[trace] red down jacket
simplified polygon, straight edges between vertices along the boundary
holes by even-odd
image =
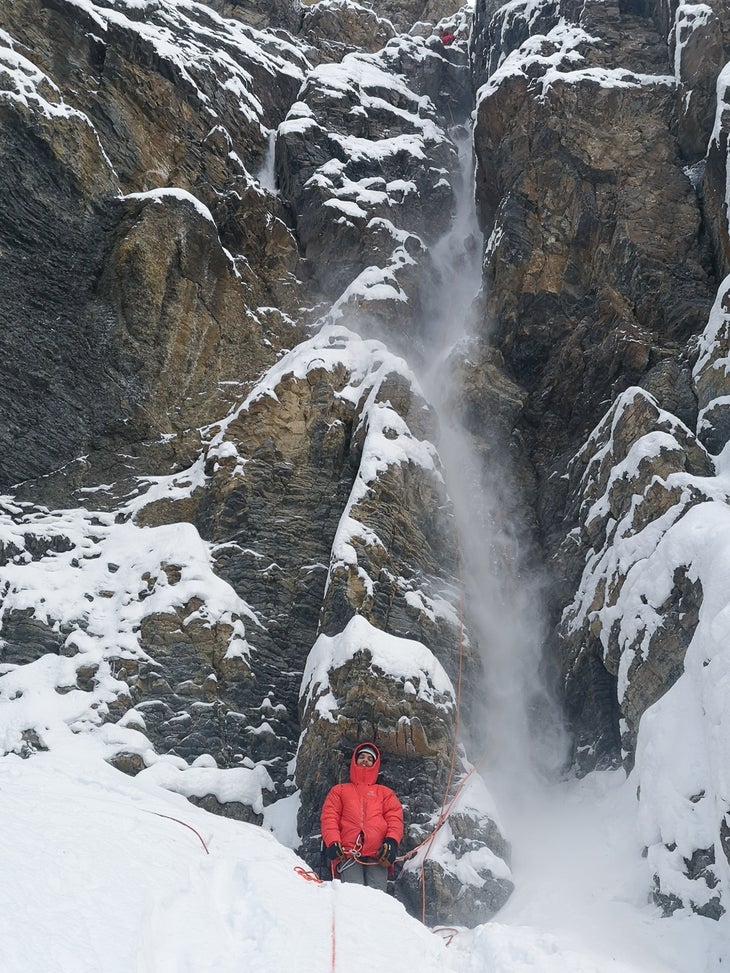
[[[390,837],[400,844],[403,834],[403,809],[398,797],[389,787],[376,783],[380,767],[380,754],[376,747],[369,743],[356,746],[350,765],[350,783],[335,785],[328,794],[323,805],[321,815],[321,834],[326,847],[340,841],[346,853],[355,847],[359,834],[363,835],[361,856],[377,858],[385,838]],[[355,761],[360,746],[369,746],[377,752],[377,758],[372,767],[358,766]]]

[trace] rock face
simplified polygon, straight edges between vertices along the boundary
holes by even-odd
[[[390,339],[400,349],[418,341],[426,291],[438,270],[429,265],[429,249],[447,229],[454,205],[454,178],[459,153],[445,129],[466,110],[470,90],[465,51],[458,51],[448,60],[442,56],[443,46],[434,38],[401,38],[373,57],[351,52],[336,65],[328,64],[311,71],[277,136],[276,165],[281,192],[296,216],[296,231],[320,295],[334,305],[334,315],[357,325],[361,331]],[[463,94],[456,101],[450,94],[455,90]]]
[[[286,291],[298,261],[297,249],[276,198],[264,195],[247,170],[262,165],[268,146],[261,128],[278,124],[283,106],[262,79],[273,77],[285,103],[302,80],[304,58],[283,58],[270,40],[271,53],[200,6],[160,8],[145,26],[125,4],[92,15],[74,2],[47,6],[25,1],[7,7],[2,26],[14,36],[13,47],[4,47],[2,66],[9,83],[2,100],[3,122],[2,305],[6,360],[14,363],[3,392],[3,485],[48,472],[131,422],[139,439],[184,428],[196,420],[178,411],[186,398],[200,407],[203,388],[257,373],[272,357],[254,317],[257,305],[287,307]],[[222,84],[200,38],[207,32],[218,37],[225,66]],[[178,30],[180,48],[166,54],[160,37],[163,30]],[[276,229],[265,243],[255,229],[263,220]],[[252,93],[256,77],[265,91],[262,102]],[[184,67],[183,50],[193,66]]]
[[[436,418],[407,363],[370,336],[414,334],[426,292],[429,247],[448,227],[460,176],[451,128],[471,107],[466,41],[446,51],[434,22],[405,37],[380,12],[355,4],[158,4],[148,10],[123,0],[91,6],[66,0],[48,7],[24,0],[3,12],[3,292],[5,316],[4,487],[16,486],[3,508],[2,698],[16,712],[41,667],[67,703],[59,727],[101,735],[114,766],[179,792],[210,811],[269,826],[271,805],[298,802],[299,848],[313,865],[319,860],[319,807],[350,748],[364,736],[377,740],[407,813],[403,852],[415,852],[458,787],[460,809],[440,830],[441,849],[426,856],[428,917],[480,921],[498,909],[512,890],[507,847],[457,736],[460,703],[479,692],[482,659],[460,612],[456,533],[438,452]],[[48,732],[29,715],[3,731],[3,747],[27,755],[47,745]],[[419,857],[405,865],[397,893],[415,912],[421,909]],[[472,881],[464,886],[449,863],[468,860]]]
[[[579,773],[622,764],[634,775],[655,898],[667,912],[683,906],[717,918],[728,905],[730,808],[722,775],[727,727],[726,564],[730,543],[725,453],[729,437],[730,245],[727,225],[730,20],[727,3],[598,0],[478,0],[474,12],[450,2],[234,1],[137,3],[132,0],[14,0],[0,10],[0,301],[4,355],[0,359],[0,637],[0,743],[28,758],[63,734],[93,734],[114,766],[185,795],[208,810],[273,828],[286,817],[303,857],[317,865],[321,799],[346,770],[355,743],[374,738],[383,752],[384,778],[404,800],[407,855],[393,891],[418,916],[425,876],[425,921],[472,925],[493,916],[510,895],[509,844],[475,764],[485,746],[481,721],[488,655],[480,596],[464,604],[463,545],[443,458],[456,425],[473,458],[479,490],[510,457],[498,500],[505,532],[492,543],[509,585],[529,563],[540,562],[549,593],[543,667],[557,671],[572,735],[571,766]],[[438,352],[440,395],[455,420],[448,430],[418,377]],[[481,292],[460,302],[450,288],[466,264],[481,274]],[[453,347],[439,343],[453,316],[468,320],[468,333]],[[463,217],[474,194],[484,238]],[[666,818],[665,807],[685,808],[685,818]],[[496,515],[484,500],[480,520]]]
[[[589,41],[594,33],[604,36],[602,16],[615,31],[618,9],[609,4],[586,7],[586,19],[569,32],[557,32],[558,9],[544,25],[545,38],[538,54],[500,50],[503,62],[480,92],[476,141],[485,233],[493,235],[488,260],[489,308],[507,364],[531,393],[525,409],[539,430],[536,440],[569,449],[592,427],[605,401],[671,354],[672,345],[701,329],[708,309],[709,261],[697,247],[701,217],[695,193],[683,170],[672,131],[676,94],[668,63],[647,63],[654,27],[628,17],[612,47]],[[642,32],[645,38],[641,57],[634,49]],[[667,276],[657,271],[668,264]]]
[[[311,44],[310,58],[319,61],[338,62],[355,48],[362,51],[377,52],[396,34],[392,24],[377,15],[373,9],[345,0],[325,4],[317,3],[305,9],[300,35]]]
[[[497,344],[507,374],[521,387],[523,407],[511,433],[533,463],[534,505],[551,574],[555,640],[565,683],[565,706],[574,734],[574,763],[580,772],[617,763],[634,766],[657,901],[669,912],[683,904],[714,917],[722,912],[723,826],[726,804],[721,784],[705,763],[690,784],[671,762],[678,743],[675,723],[690,740],[689,707],[697,706],[708,733],[716,717],[704,669],[725,665],[709,633],[714,572],[695,543],[705,524],[723,523],[728,498],[717,457],[727,444],[724,402],[727,282],[716,285],[728,273],[726,228],[727,117],[725,87],[728,13],[726,5],[527,2],[507,5],[477,4],[471,55],[477,93],[478,200],[486,237],[485,267],[489,298],[484,317],[484,342]],[[695,807],[696,824],[683,833],[661,816],[670,799]],[[719,815],[703,803],[707,795],[720,803]]]

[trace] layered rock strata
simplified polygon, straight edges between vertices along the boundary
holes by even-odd
[[[467,699],[481,683],[479,655],[460,614],[455,530],[438,453],[436,419],[406,362],[368,334],[404,337],[417,332],[429,247],[448,226],[454,203],[456,148],[447,131],[471,106],[465,39],[446,52],[435,23],[420,23],[416,35],[399,37],[386,11],[343,2],[297,5],[161,3],[148,8],[122,0],[90,4],[64,0],[49,7],[23,0],[2,11],[3,312],[7,345],[3,406],[4,464],[0,692],[12,718],[1,727],[3,748],[29,756],[68,734],[89,733],[109,761],[219,813],[272,827],[299,808],[297,844],[313,865],[318,859],[318,812],[324,792],[340,773],[340,756],[363,736],[376,738],[407,813],[406,851],[428,836],[442,806],[467,777],[468,763],[456,737],[458,683]],[[489,798],[472,778],[428,858],[428,920],[481,921],[499,908],[511,891],[508,851]],[[421,913],[418,859],[406,867],[396,894]],[[454,27],[469,18],[448,6]],[[460,860],[473,879],[458,879]],[[48,695],[32,692],[41,677]]]

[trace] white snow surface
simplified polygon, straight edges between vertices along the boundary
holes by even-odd
[[[431,651],[421,642],[392,635],[375,628],[363,616],[355,615],[342,632],[332,637],[320,634],[309,655],[302,681],[302,695],[307,702],[329,687],[329,674],[331,670],[345,666],[359,653],[369,653],[371,666],[393,679],[408,683],[412,695],[433,705],[452,708],[456,695],[448,675]],[[318,699],[318,707],[326,718],[334,719],[329,710],[337,710],[337,703],[331,693]]]
[[[391,897],[374,890],[308,880],[296,870],[305,864],[263,828],[210,815],[144,777],[130,778],[106,765],[98,736],[80,734],[26,760],[12,754],[0,758],[0,845],[5,881],[0,883],[0,968],[5,973],[245,973],[310,973],[416,969],[425,973],[721,973],[730,955],[728,924],[681,913],[665,921],[646,903],[647,870],[635,830],[633,786],[618,771],[523,796],[512,807],[509,824],[515,840],[516,893],[494,921],[473,929],[430,931]]]

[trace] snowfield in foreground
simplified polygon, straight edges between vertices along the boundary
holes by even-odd
[[[443,973],[718,973],[730,963],[729,924],[682,914],[664,920],[646,903],[647,873],[634,833],[635,808],[622,774],[604,774],[559,786],[539,796],[523,794],[512,817],[517,892],[494,922],[455,934],[450,944],[407,915],[394,898],[366,889],[308,881],[297,872],[304,862],[262,828],[213,816],[147,780],[129,778],[103,762],[93,736],[80,736],[24,760],[13,754],[0,758],[0,846],[3,880],[0,884],[0,970],[5,973],[256,973],[266,971],[369,973],[376,969]]]
[[[235,973],[279,970],[318,971],[331,969],[333,909],[335,917],[337,969],[353,971],[392,966],[393,950],[418,956],[422,971],[453,970],[443,941],[408,916],[396,901],[373,890],[308,882],[294,870],[305,864],[263,829],[210,815],[167,791],[141,785],[112,768],[83,757],[83,747],[37,755],[28,761],[11,755],[0,760],[0,809],[3,880],[0,890],[0,968],[5,973],[131,973]]]

